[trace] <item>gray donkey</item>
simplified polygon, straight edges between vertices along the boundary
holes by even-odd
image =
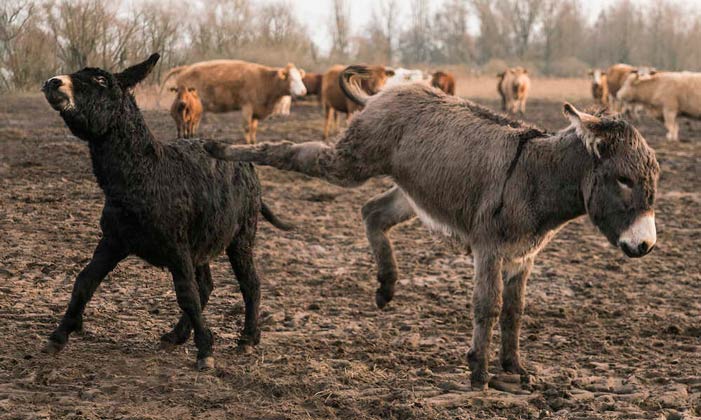
[[[468,357],[473,389],[485,389],[488,382],[488,359],[492,328],[499,317],[502,331],[500,359],[503,370],[529,378],[519,358],[519,335],[526,283],[536,255],[565,223],[586,213],[611,243],[621,248],[629,257],[640,257],[651,251],[656,241],[653,205],[659,172],[655,154],[637,130],[623,120],[586,114],[565,103],[563,111],[572,124],[555,135],[494,113],[478,105],[421,85],[397,86],[370,97],[358,89],[354,79],[365,77],[364,66],[351,66],[341,76],[342,87],[352,99],[366,106],[333,146],[315,142],[296,144],[289,142],[240,147],[211,142],[205,146],[212,155],[223,160],[246,161],[307,174],[346,187],[357,186],[373,176],[390,176],[397,186],[367,202],[361,209],[367,234],[378,268],[376,302],[381,309],[393,298],[398,269],[387,233],[391,227],[417,216],[428,226],[461,241],[474,256],[476,282],[472,300],[474,331]]]

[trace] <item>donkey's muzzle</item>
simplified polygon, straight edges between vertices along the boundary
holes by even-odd
[[[57,78],[51,78],[44,83],[42,87],[42,91],[46,94],[52,91],[56,91],[63,85],[63,81],[61,79]]]
[[[656,231],[654,213],[651,211],[638,216],[632,223],[620,236],[618,241],[618,245],[628,257],[638,258],[647,254],[653,249],[656,242]]]

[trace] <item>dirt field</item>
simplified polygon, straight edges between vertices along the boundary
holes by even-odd
[[[224,256],[212,264],[216,288],[205,313],[215,334],[216,371],[202,374],[195,371],[192,342],[169,354],[158,350],[159,336],[171,327],[179,313],[169,275],[133,257],[126,260],[105,280],[85,313],[85,334],[73,336],[66,350],[55,358],[39,351],[65,309],[75,276],[87,262],[100,235],[98,225],[103,196],[94,179],[86,145],[70,135],[59,116],[38,96],[3,97],[0,113],[0,418],[144,419],[217,418],[246,419],[500,419],[692,419],[701,413],[701,122],[681,123],[682,143],[666,143],[662,124],[644,119],[640,129],[657,152],[662,171],[657,208],[658,244],[652,255],[633,261],[612,247],[585,217],[572,223],[541,253],[529,282],[528,303],[522,336],[522,357],[536,377],[531,393],[471,392],[466,358],[471,332],[470,297],[473,285],[471,260],[414,221],[392,232],[402,274],[395,299],[384,312],[374,308],[375,272],[359,214],[363,201],[389,187],[389,180],[374,180],[359,188],[348,191],[304,176],[263,168],[259,170],[266,200],[281,215],[299,225],[296,231],[284,234],[261,221],[256,256],[262,280],[262,342],[252,354],[239,354],[234,344],[243,320],[242,299]],[[321,111],[309,103],[295,106],[291,118],[263,121],[260,126],[258,141],[321,139]],[[201,134],[218,139],[241,139],[238,114],[206,115]],[[531,100],[526,119],[551,130],[565,126],[558,102]],[[170,139],[176,131],[166,110],[144,112],[157,138]],[[495,345],[491,373],[498,373]],[[497,101],[479,101],[491,107]]]

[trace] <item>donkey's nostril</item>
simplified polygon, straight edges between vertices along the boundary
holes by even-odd
[[[50,89],[55,90],[62,86],[63,84],[62,80],[58,78],[52,78],[45,82],[43,89],[46,90]]]
[[[639,255],[644,255],[648,253],[652,250],[653,246],[651,246],[647,241],[643,241],[645,242],[640,243],[637,250]]]

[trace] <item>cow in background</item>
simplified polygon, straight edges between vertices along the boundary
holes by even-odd
[[[518,112],[524,115],[526,108],[526,103],[528,94],[530,87],[530,79],[528,75],[528,71],[522,67],[519,66],[510,68],[497,75],[499,79],[498,90],[502,100],[502,110],[512,113]]]
[[[609,102],[609,97],[607,77],[606,71],[599,69],[591,69],[588,74],[592,79],[592,95],[597,104],[604,106],[607,106]]]
[[[282,68],[273,68],[254,63],[236,60],[211,60],[173,69],[165,76],[164,85],[170,78],[175,77],[176,85],[191,86],[197,89],[205,111],[219,113],[241,110],[242,114],[246,142],[253,145],[256,141],[256,134],[259,121],[271,115],[281,98],[285,96],[304,96],[307,92],[302,80],[304,74],[291,63]]]
[[[170,90],[176,92],[176,97],[171,106],[170,113],[176,124],[178,138],[190,138],[194,137],[200,123],[202,115],[202,104],[196,89],[197,88],[181,86]]]
[[[452,74],[441,71],[437,71],[432,75],[431,82],[431,86],[435,87],[450,95],[455,95],[455,80]]]
[[[680,115],[695,119],[701,119],[701,73],[689,72],[658,72],[654,69],[646,68],[641,68],[631,71],[617,94],[619,100],[628,103],[642,106],[654,117],[664,122],[667,131],[666,138],[672,141],[679,141],[679,127],[677,119]]]
[[[324,73],[322,81],[322,91],[321,89],[322,103],[325,114],[325,121],[323,138],[327,139],[329,135],[332,121],[337,129],[337,113],[346,113],[346,119],[349,119],[352,113],[363,107],[351,100],[342,90],[339,81],[339,76],[347,66],[335,65]],[[394,70],[380,65],[366,66],[369,70],[369,76],[361,81],[360,88],[368,94],[372,95],[380,91],[385,85],[388,79],[395,75]]]

